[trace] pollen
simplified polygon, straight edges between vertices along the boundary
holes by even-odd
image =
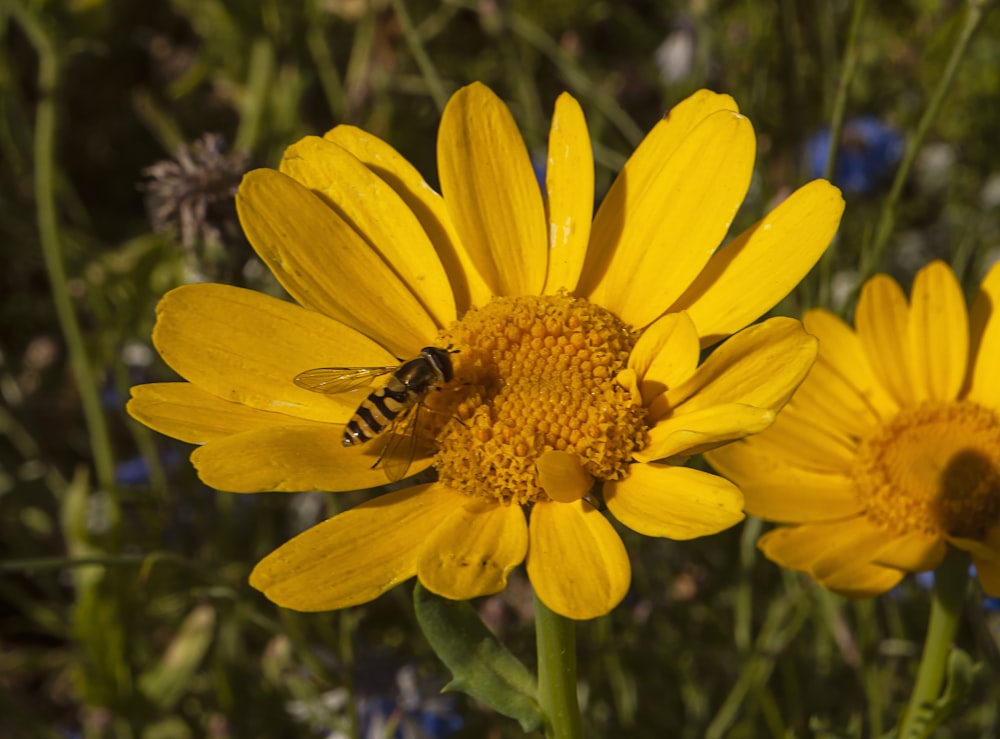
[[[452,346],[455,376],[449,388],[428,400],[449,416],[436,435],[438,449],[436,465],[441,482],[470,495],[521,505],[549,498],[538,482],[536,462],[545,451],[557,450],[576,456],[585,472],[597,480],[617,480],[624,475],[632,453],[647,444],[644,408],[615,377],[626,365],[636,337],[613,314],[585,300],[562,295],[535,297],[498,298],[468,313],[441,336],[442,345]]]
[[[1000,520],[1000,418],[993,411],[968,401],[927,403],[901,412],[862,443],[855,461],[853,475],[869,520],[896,534],[916,532],[940,536],[954,536],[982,540],[990,528]]]

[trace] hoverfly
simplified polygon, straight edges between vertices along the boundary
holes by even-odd
[[[304,389],[323,394],[338,394],[356,390],[369,384],[377,378],[392,373],[383,387],[373,390],[359,406],[345,428],[342,443],[346,447],[364,444],[390,430],[390,435],[373,467],[382,464],[388,480],[395,482],[405,477],[416,450],[419,411],[428,392],[452,380],[453,370],[450,355],[457,350],[423,347],[418,357],[393,366],[359,367],[326,367],[307,370],[294,377],[293,382]]]

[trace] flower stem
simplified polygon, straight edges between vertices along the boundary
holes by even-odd
[[[115,489],[113,456],[107,422],[101,404],[98,383],[88,355],[81,327],[71,297],[59,232],[55,184],[56,89],[59,76],[59,58],[57,49],[37,17],[19,2],[6,3],[5,8],[22,28],[38,55],[37,85],[38,91],[34,129],[34,181],[39,239],[54,301],[57,317],[65,339],[85,418],[97,480],[101,488],[112,493]]]
[[[889,193],[882,206],[872,242],[862,255],[861,274],[858,281],[859,286],[881,266],[885,248],[894,228],[896,207],[921,147],[932,124],[941,110],[947,93],[951,91],[955,76],[968,48],[970,42],[992,5],[985,0],[967,0],[964,21],[948,61],[914,134],[909,138],[905,151]]]
[[[957,629],[968,581],[968,557],[953,551],[945,559],[935,572],[931,611],[923,652],[915,684],[907,707],[900,722],[897,736],[901,739],[916,739],[925,736],[923,723],[920,719],[922,706],[935,700],[939,697],[947,664],[947,660]]]
[[[582,727],[576,689],[575,625],[573,621],[553,612],[536,595],[534,601],[538,665],[539,701],[545,720],[545,736],[549,739],[581,739]]]

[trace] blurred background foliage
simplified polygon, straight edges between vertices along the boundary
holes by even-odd
[[[846,313],[863,272],[886,269],[905,282],[932,257],[951,261],[970,288],[1000,253],[1000,16],[990,14],[968,47],[941,109],[915,152],[885,251],[866,252],[904,147],[913,138],[962,30],[967,4],[924,0],[882,3],[840,0],[629,2],[566,0],[258,0],[0,0],[0,675],[0,737],[516,737],[518,725],[458,695],[438,695],[447,678],[416,627],[407,585],[349,612],[304,615],[276,609],[245,583],[255,560],[297,531],[364,498],[364,493],[236,496],[207,490],[193,475],[184,447],[132,423],[122,411],[129,384],[173,378],[149,346],[155,301],[168,289],[189,280],[217,279],[280,294],[239,234],[231,207],[232,188],[246,166],[275,166],[285,145],[343,122],[360,126],[390,141],[434,183],[435,135],[441,104],[456,87],[481,79],[508,101],[532,151],[543,153],[553,99],[567,89],[582,102],[594,140],[599,194],[649,127],[680,98],[703,86],[732,94],[756,126],[759,148],[755,181],[735,229],[756,219],[790,190],[821,173],[840,89],[845,93],[837,179],[849,202],[840,236],[824,264],[777,310],[790,314],[820,302]],[[609,617],[579,625],[581,697],[588,736],[653,737],[869,736],[888,729],[907,697],[928,611],[926,589],[914,580],[876,601],[847,603],[760,559],[753,546],[762,524],[752,520],[725,535],[688,543],[649,540],[623,531],[635,567],[632,593]],[[525,660],[532,660],[531,598],[522,576],[502,595],[476,604],[487,623]],[[971,594],[959,644],[995,676],[1000,623],[978,592]],[[943,737],[993,737],[1000,703],[996,679],[981,679]]]

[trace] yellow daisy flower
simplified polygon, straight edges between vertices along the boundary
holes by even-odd
[[[582,110],[569,94],[558,98],[552,120],[544,194],[536,181],[524,142],[508,109],[487,87],[477,83],[457,91],[444,110],[438,140],[440,195],[390,145],[352,126],[338,126],[322,138],[308,137],[289,147],[278,170],[260,169],[246,175],[236,200],[248,240],[298,305],[235,287],[203,283],[176,288],[161,301],[153,339],[164,360],[188,382],[136,386],[129,409],[134,417],[162,433],[200,445],[191,456],[203,482],[233,492],[366,489],[386,482],[377,458],[387,433],[366,444],[343,446],[344,431],[365,393],[322,394],[298,387],[292,380],[311,367],[394,366],[430,347],[449,348],[454,378],[426,396],[418,428],[432,443],[412,461],[411,473],[434,465],[438,480],[379,496],[302,533],[259,562],[250,581],[280,606],[322,611],[363,603],[415,575],[431,592],[462,600],[503,590],[509,571],[524,561],[539,598],[555,612],[578,619],[602,616],[622,600],[630,581],[630,564],[622,541],[599,507],[641,534],[683,539],[714,533],[742,520],[742,495],[721,477],[659,461],[683,457],[767,428],[814,362],[815,342],[794,319],[776,318],[737,333],[699,365],[700,350],[745,327],[786,295],[822,253],[836,230],[844,206],[838,190],[822,180],[804,185],[765,218],[716,252],[749,186],[755,150],[753,129],[730,97],[701,90],[656,125],[627,162],[594,218],[593,154]]]
[[[898,283],[881,274],[866,282],[858,303],[854,330],[824,309],[805,314],[805,327],[820,340],[819,357],[809,376],[774,425],[762,435],[710,452],[712,466],[741,486],[749,514],[792,525],[778,528],[760,538],[760,550],[781,566],[805,572],[830,589],[850,596],[873,596],[894,587],[907,572],[929,571],[941,563],[949,544],[970,553],[985,591],[1000,596],[1000,321],[995,307],[1000,299],[1000,264],[990,270],[968,315],[960,285],[948,265],[934,261],[916,276],[909,305]]]

